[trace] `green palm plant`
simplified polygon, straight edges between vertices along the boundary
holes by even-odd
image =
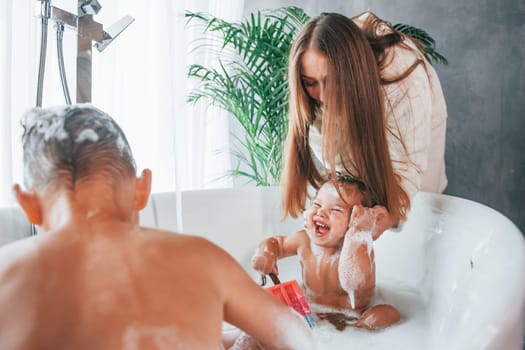
[[[197,79],[199,84],[190,94],[187,101],[195,103],[202,99],[208,99],[211,103],[231,113],[246,132],[243,136],[234,135],[233,154],[238,160],[236,169],[230,171],[229,175],[246,177],[260,186],[274,185],[278,183],[281,174],[283,146],[287,131],[288,89],[287,80],[287,66],[288,54],[296,33],[309,18],[302,9],[295,7],[258,11],[251,14],[247,20],[239,23],[226,21],[206,14],[185,12],[189,22],[196,22],[204,26],[204,34],[218,34],[215,42],[212,35],[207,36],[208,42],[196,46],[196,50],[207,50],[218,54],[218,67],[208,67],[198,64],[193,64],[189,67],[188,76]]]
[[[188,23],[203,26],[202,37],[195,39],[195,50],[217,55],[217,63],[213,66],[206,66],[199,64],[189,65],[188,76],[196,80],[198,84],[188,97],[188,102],[194,104],[203,99],[216,106],[231,113],[244,130],[244,134],[240,136],[232,133],[234,139],[232,153],[238,161],[235,169],[228,172],[227,176],[244,176],[259,186],[277,185],[281,175],[283,147],[287,132],[288,120],[288,95],[287,72],[288,55],[296,34],[310,18],[302,8],[292,7],[262,10],[253,13],[243,22],[230,22],[207,14],[190,12],[185,13]],[[446,63],[446,59],[435,50],[435,41],[426,31],[404,24],[395,24],[393,28],[414,38],[419,48],[431,62]]]
[[[435,40],[424,30],[407,24],[399,23],[392,25],[394,29],[412,38],[416,44],[418,48],[425,56],[427,60],[431,63],[437,63],[441,64],[448,65],[448,60],[436,50],[436,45]]]

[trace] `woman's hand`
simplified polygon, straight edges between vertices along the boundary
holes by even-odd
[[[397,224],[392,216],[384,206],[377,205],[373,207],[373,208],[376,219],[376,226],[375,230],[372,235],[373,240],[375,240],[381,236],[385,230],[389,229],[393,227]]]
[[[375,240],[380,237],[385,230],[392,228],[395,224],[394,220],[385,207],[377,205],[372,208],[364,207],[360,205],[355,205],[353,208],[349,224],[349,232],[367,231],[371,231],[373,240]]]
[[[351,216],[349,222],[348,233],[361,232],[374,232],[376,225],[376,217],[374,208],[370,208],[359,205],[355,205],[352,210]]]

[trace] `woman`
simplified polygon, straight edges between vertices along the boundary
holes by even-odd
[[[339,172],[358,178],[366,184],[376,205],[384,206],[388,211],[388,216],[378,224],[378,234],[403,222],[410,207],[410,198],[418,191],[442,192],[447,184],[444,162],[445,134],[447,111],[438,76],[413,42],[368,12],[353,19],[332,12],[312,19],[305,25],[292,46],[289,62],[290,118],[282,181],[284,189],[283,206],[285,215],[297,216],[304,210],[309,184],[317,190],[322,180],[321,173],[324,167],[336,178],[335,173]]]

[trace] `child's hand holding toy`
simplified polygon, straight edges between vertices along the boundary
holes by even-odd
[[[251,260],[253,269],[260,272],[264,275],[271,273],[278,275],[278,269],[277,264],[279,248],[279,245],[275,237],[271,237],[266,239],[260,243],[254,255]]]

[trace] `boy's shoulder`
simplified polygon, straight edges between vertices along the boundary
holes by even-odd
[[[13,279],[21,280],[21,276],[32,275],[38,267],[38,248],[41,238],[36,236],[32,236],[21,239],[0,247],[0,285],[1,285]]]
[[[35,253],[39,244],[42,242],[42,237],[38,236],[30,236],[11,242],[0,247],[0,266],[2,266],[5,261],[15,260],[30,256],[30,255]]]

